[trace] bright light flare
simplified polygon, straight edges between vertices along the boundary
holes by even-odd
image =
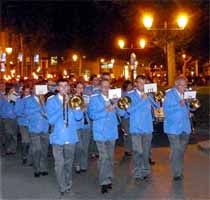
[[[118,42],[118,46],[122,49],[123,49],[125,45],[125,41],[123,39],[119,39]]]
[[[11,54],[13,49],[11,48],[13,47],[8,47],[5,49],[7,54]]]
[[[153,21],[153,16],[148,14],[146,15],[144,15],[143,19],[143,23],[145,27],[145,28],[150,29],[152,27]]]
[[[78,58],[78,55],[76,54],[75,53],[72,57],[73,61],[76,62]]]
[[[142,49],[145,48],[146,42],[146,40],[144,39],[140,39],[139,42],[140,49],[141,47]]]
[[[184,29],[186,26],[188,22],[188,16],[186,14],[183,14],[179,15],[177,19],[177,23],[180,29]]]
[[[67,70],[63,70],[64,77],[65,76],[67,76]]]

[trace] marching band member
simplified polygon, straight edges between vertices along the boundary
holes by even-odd
[[[5,95],[1,100],[1,117],[3,118],[5,137],[5,143],[6,153],[7,155],[14,154],[16,153],[17,145],[17,123],[15,111],[15,103],[17,98],[17,94],[16,94],[14,85],[12,84],[7,84],[6,87],[6,91]]]
[[[137,184],[142,180],[148,178],[150,174],[149,155],[152,137],[153,127],[152,114],[151,110],[153,106],[159,106],[153,99],[152,97],[144,93],[145,76],[140,75],[135,78],[135,84],[136,88],[128,93],[128,95],[131,99],[131,106],[127,110],[130,116],[130,122],[129,120],[130,126],[129,131],[131,135],[132,146],[133,154],[133,176]]]
[[[91,85],[86,85],[84,89],[84,93],[87,95],[98,94],[100,93],[99,82],[99,80],[96,74],[92,74],[94,75],[91,75],[90,79]]]
[[[67,95],[70,87],[67,80],[63,79],[59,79],[57,82],[57,86],[58,94],[53,96],[49,97],[47,101],[47,113],[48,119],[50,124],[54,127],[50,136],[50,142],[52,145],[53,151],[53,155],[55,162],[55,171],[59,187],[60,196],[63,197],[65,192],[70,192],[72,185],[72,170],[74,158],[75,148],[76,143],[78,142],[78,138],[76,128],[77,128],[76,123],[77,120],[82,120],[83,114],[80,109],[74,110],[69,107],[69,95]]]
[[[173,178],[175,181],[184,179],[183,178],[183,171],[184,153],[188,142],[191,131],[190,118],[189,108],[184,99],[184,91],[186,90],[187,86],[187,81],[184,77],[180,76],[175,81],[175,86],[171,89],[167,91],[163,105],[165,119],[164,117],[164,131],[167,135],[170,143],[171,153],[171,163]]]
[[[83,86],[82,82],[78,82],[75,89],[76,91],[75,95],[81,96],[84,100],[83,117],[84,115],[83,119],[77,122],[77,130],[79,141],[76,145],[75,154],[75,159],[76,173],[84,172],[87,170],[88,164],[88,150],[90,139],[91,130],[90,129],[90,121],[88,117],[86,109],[87,109],[87,105],[89,101],[89,96],[83,94],[84,88],[84,84]]]
[[[19,128],[19,130],[21,135],[21,139],[22,157],[22,163],[23,165],[27,163],[27,158],[29,158],[28,152],[29,150],[30,142],[30,138],[28,130],[28,121],[24,114],[25,103],[25,99],[29,97],[30,97],[31,91],[29,86],[23,86],[22,90],[22,94],[17,100],[15,106],[15,112],[17,116],[17,120]]]
[[[125,157],[130,156],[132,155],[132,151],[131,136],[129,133],[129,115],[127,112],[121,119],[121,124],[122,128],[126,131],[127,134],[123,136],[124,144],[124,155]],[[133,86],[131,81],[127,80],[123,83],[122,90],[122,96],[126,96],[128,93],[128,92],[132,90]]]
[[[110,100],[108,98],[108,91],[110,88],[110,84],[108,80],[102,80],[100,84],[101,94],[92,95],[90,101],[88,108],[88,112],[90,117],[93,121],[93,136],[97,146],[99,153],[99,159],[98,163],[99,167],[99,183],[101,187],[101,193],[105,193],[112,188],[113,172],[113,164],[114,154],[115,142],[118,137],[118,131],[117,127],[118,123],[116,116],[115,110],[115,106],[111,104]]]
[[[86,85],[84,89],[84,94],[89,96],[89,99],[91,95],[96,94],[100,94],[100,89],[99,80],[96,74],[92,74],[94,75],[91,75],[90,80],[91,85]],[[90,154],[93,159],[98,157],[98,152],[95,141],[93,140],[92,125],[92,120],[90,120],[91,134],[89,148]]]
[[[25,105],[24,114],[28,120],[28,129],[31,141],[32,154],[34,171],[34,177],[38,178],[40,175],[44,176],[48,175],[47,159],[48,151],[49,141],[48,127],[49,129],[48,121],[46,115],[46,111],[45,104],[41,99],[41,98],[35,89],[34,85],[33,91],[33,95],[32,95],[25,99]]]
[[[5,97],[5,84],[2,80],[0,83],[0,142],[1,146],[0,148],[4,148],[3,147],[5,144],[5,137],[4,128],[4,124],[2,116],[2,106],[3,100]]]

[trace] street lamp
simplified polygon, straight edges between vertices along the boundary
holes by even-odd
[[[76,62],[79,60],[79,66],[78,75],[81,76],[82,68],[82,59],[85,59],[86,57],[87,56],[76,55],[78,54],[73,54],[72,57],[73,61]]]
[[[76,62],[78,58],[78,55],[77,54],[73,54],[72,58],[74,62]]]
[[[179,15],[177,19],[177,23],[180,29],[184,29],[186,26],[188,22],[188,18],[186,14],[183,14]]]
[[[123,49],[125,45],[125,41],[123,39],[119,39],[118,42],[118,46],[122,49]]]
[[[143,18],[143,23],[146,29],[152,31],[152,30],[157,31],[157,30],[162,31],[166,31],[167,34],[169,32],[167,32],[168,30],[175,31],[184,30],[188,22],[188,18],[187,14],[183,13],[182,13],[178,15],[177,20],[177,26],[179,27],[168,27],[167,22],[168,21],[164,21],[164,27],[162,28],[153,28],[152,26],[153,22],[153,18],[152,15],[144,15]],[[168,85],[171,86],[173,85],[175,77],[176,72],[175,59],[175,44],[173,40],[168,40],[166,37],[165,39],[167,46],[167,54],[168,72]]]
[[[143,48],[141,49],[145,48],[146,42],[146,40],[142,38],[142,39],[139,40],[139,44],[140,48]]]
[[[7,54],[10,55],[11,54],[13,49],[11,48],[13,47],[8,47],[5,49]]]
[[[147,14],[145,15],[144,15],[143,19],[143,23],[146,28],[149,29],[151,28],[153,23],[153,19],[152,15]]]
[[[131,42],[131,46],[129,47],[125,47],[125,41],[123,39],[119,39],[118,42],[117,42],[120,49],[129,50],[137,50],[141,49],[141,50],[145,48],[146,44],[146,40],[144,38],[140,38],[138,43],[139,45],[139,47],[134,47],[132,43]],[[136,70],[138,63],[136,60],[136,55],[133,51],[130,55],[130,65],[131,75],[131,79],[133,82],[136,74]]]

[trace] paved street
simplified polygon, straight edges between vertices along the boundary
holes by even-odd
[[[116,152],[115,175],[116,175],[112,190],[108,194],[102,195],[97,184],[97,171],[96,160],[90,160],[89,169],[87,173],[79,174],[74,174],[72,192],[66,195],[65,194],[65,199],[70,199],[74,200],[81,199],[138,199],[155,199],[159,200],[172,199],[192,199],[205,200],[210,199],[210,159],[208,154],[206,154],[199,150],[197,144],[189,145],[186,153],[184,178],[184,182],[173,182],[170,171],[169,162],[169,147],[163,147],[153,148],[153,159],[157,162],[155,166],[152,167],[152,177],[147,181],[143,182],[139,185],[135,184],[132,178],[132,174],[131,170],[132,164],[131,160],[123,160],[123,151],[121,146],[117,147]],[[50,172],[47,177],[33,178],[33,171],[31,167],[22,167],[20,159],[20,154],[16,156],[4,157],[1,158],[2,175],[1,180],[1,199],[57,199],[58,197],[57,186],[53,166],[52,158],[50,158],[49,167],[50,165]]]

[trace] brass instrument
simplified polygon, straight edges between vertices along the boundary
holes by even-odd
[[[69,100],[69,107],[73,109],[83,108],[82,107],[84,106],[84,100],[81,96],[77,95],[72,96]]]
[[[39,101],[40,104],[43,105],[44,105],[44,104],[46,100],[46,99],[45,95],[38,95]]]
[[[124,96],[120,98],[117,103],[118,107],[123,110],[127,110],[129,108],[131,104],[131,98],[128,96]]]
[[[158,91],[154,94],[154,98],[156,102],[160,103],[160,108],[155,108],[154,111],[155,122],[163,122],[164,116],[164,114],[162,104],[164,100],[164,92],[160,91]]]
[[[190,100],[189,105],[191,110],[192,109],[193,110],[198,110],[196,109],[200,108],[201,104],[199,100],[195,98],[195,99]]]
[[[120,109],[125,110],[128,115],[130,115],[127,111],[127,110],[131,105],[131,98],[128,96],[124,96],[122,97],[118,100],[117,104]],[[118,121],[120,125],[119,124],[119,129],[122,133],[124,136],[128,136],[128,135],[127,131],[123,128],[121,123],[121,119],[117,112],[117,111],[116,109],[116,114]]]
[[[38,96],[40,107],[41,105],[41,113],[40,111],[41,116],[45,119],[47,119],[47,115],[45,109],[44,111],[44,107],[43,107],[46,101],[46,99],[45,95],[38,95],[37,98]]]
[[[164,93],[162,91],[158,91],[154,94],[154,98],[156,102],[158,102],[162,103],[164,99]]]

